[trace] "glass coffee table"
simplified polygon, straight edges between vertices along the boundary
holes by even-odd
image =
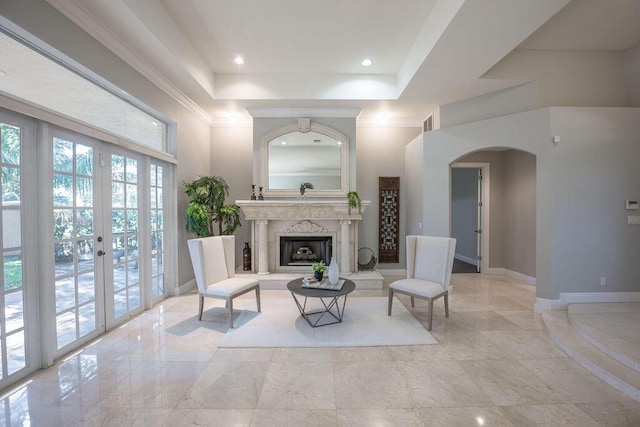
[[[342,278],[345,282],[340,290],[328,290],[308,288],[302,288],[302,277],[288,282],[287,287],[292,295],[301,315],[311,327],[319,327],[338,323],[342,322],[347,296],[350,293],[355,289],[355,284],[350,280]],[[313,311],[307,311],[307,303],[309,298],[319,299],[325,308]],[[342,302],[339,301],[342,296]]]

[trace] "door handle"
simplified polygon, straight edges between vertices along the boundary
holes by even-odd
[[[107,253],[101,250],[99,250],[97,253],[98,256],[103,256]]]

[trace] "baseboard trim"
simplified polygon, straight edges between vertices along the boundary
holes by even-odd
[[[504,268],[488,268],[486,274],[501,274],[509,276],[515,278],[524,282],[531,285],[536,285],[536,278],[517,272]]]
[[[181,285],[176,288],[175,296],[183,295],[189,293],[194,290],[197,286],[195,278]]]
[[[395,276],[405,276],[406,278],[406,269],[376,269],[375,271],[377,272],[384,277]]]
[[[536,302],[534,305],[534,313],[542,313],[543,311],[556,310],[561,310],[566,309],[566,305],[560,300],[555,300],[540,298],[536,298]]]
[[[536,302],[533,310],[537,313],[547,310],[563,310],[567,309],[569,304],[590,303],[627,303],[640,302],[640,292],[580,292],[576,293],[560,293],[560,299],[554,300],[540,298],[536,298]]]
[[[476,266],[478,265],[478,260],[473,258],[458,254],[456,254],[455,253],[454,258],[459,260],[473,265]]]
[[[636,302],[640,302],[640,292],[579,292],[577,293],[560,293],[560,300],[567,305],[573,303],[615,303]]]

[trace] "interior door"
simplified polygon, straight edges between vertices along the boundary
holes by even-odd
[[[480,167],[477,171],[478,178],[477,183],[477,222],[476,226],[477,246],[477,255],[476,272],[481,273],[482,250],[483,228],[482,230],[483,198],[483,171]]]

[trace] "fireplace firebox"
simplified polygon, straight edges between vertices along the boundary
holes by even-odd
[[[309,266],[316,262],[323,261],[328,265],[332,256],[332,236],[280,236],[280,266],[284,267]]]

